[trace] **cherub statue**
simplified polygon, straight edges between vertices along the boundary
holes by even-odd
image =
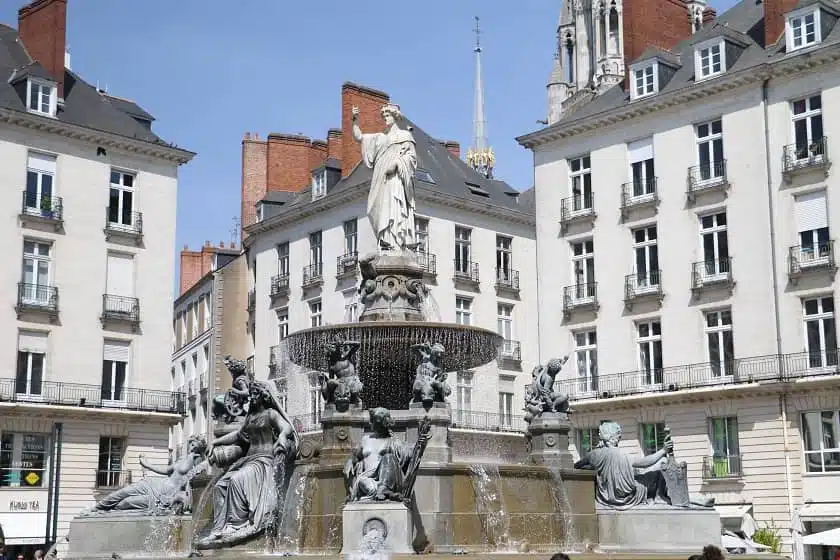
[[[524,409],[526,413],[524,417],[525,422],[529,424],[533,419],[541,414],[543,410],[542,401],[539,397],[539,395],[534,385],[527,385],[525,389],[525,405]]]
[[[532,372],[532,383],[526,392],[526,412],[525,421],[529,422],[544,412],[553,412],[566,413],[569,409],[568,405],[569,401],[568,396],[554,389],[555,380],[562,367],[568,361],[569,355],[559,358],[551,359],[545,366],[537,365]]]
[[[249,389],[251,381],[245,361],[234,359],[229,355],[224,358],[224,362],[232,377],[232,387],[223,395],[218,395],[214,398],[212,414],[215,419],[221,419],[226,423],[230,423],[237,419],[245,416],[250,393]]]
[[[441,343],[432,344],[427,342],[410,346],[419,358],[420,362],[416,369],[416,374],[413,386],[413,402],[421,402],[428,410],[434,402],[446,402],[446,397],[451,394],[451,389],[447,382],[447,374],[442,368],[445,348]]]
[[[360,395],[363,385],[356,373],[356,353],[360,346],[360,342],[335,339],[334,341],[325,345],[325,349],[329,363],[327,375],[321,373],[321,390],[325,403],[334,405],[339,412],[345,412],[351,404],[361,404]]]

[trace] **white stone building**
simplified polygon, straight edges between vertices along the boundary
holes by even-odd
[[[417,144],[418,168],[416,175],[417,229],[422,240],[421,254],[436,309],[431,318],[450,323],[470,324],[496,330],[505,338],[501,360],[471,371],[451,374],[449,380],[453,393],[450,399],[458,425],[484,429],[520,429],[524,386],[529,380],[537,349],[536,339],[529,331],[536,316],[536,289],[534,223],[530,192],[521,194],[500,180],[487,179],[458,158],[457,146],[442,144],[414,125],[413,132]],[[257,206],[257,222],[245,228],[245,241],[253,282],[253,314],[254,366],[257,378],[276,377],[284,388],[289,414],[299,417],[304,428],[316,426],[323,406],[316,374],[291,367],[284,359],[281,342],[287,334],[301,329],[355,320],[357,316],[358,256],[376,250],[376,243],[365,211],[371,171],[345,150],[343,161],[328,157],[314,168],[299,193],[270,191]],[[360,103],[353,95],[369,95],[367,88],[345,83],[342,106],[343,112]],[[249,175],[247,151],[242,176]],[[379,104],[367,105],[378,116]],[[353,142],[347,130],[344,142]],[[362,121],[364,131],[373,131]],[[386,101],[385,94],[373,92]]]
[[[132,102],[102,93],[71,71],[65,59],[65,1],[42,0],[20,9],[19,30],[0,24],[0,209],[0,238],[12,258],[1,270],[0,359],[4,373],[0,377],[0,519],[8,555],[44,547],[66,535],[70,518],[94,503],[95,496],[140,475],[139,454],[164,465],[168,458],[168,430],[184,413],[184,396],[172,391],[169,378],[175,213],[178,167],[194,155],[164,142],[151,131],[152,117]]]
[[[830,163],[840,154],[833,140],[840,118],[833,112],[840,95],[840,6],[836,2],[742,1],[668,51],[652,47],[629,63],[628,90],[618,85],[567,111],[550,126],[518,139],[535,157],[540,359],[545,360],[562,348],[574,353],[563,384],[574,400],[577,454],[593,445],[600,420],[616,420],[624,427],[624,445],[645,454],[661,443],[666,425],[672,429],[677,457],[689,463],[690,490],[716,497],[725,527],[740,529],[748,513],[761,526],[774,525],[787,542],[794,511],[799,513],[809,534],[840,524],[840,382],[836,333],[837,276],[833,229],[840,220],[839,180]],[[809,546],[812,558],[829,558],[830,550]]]

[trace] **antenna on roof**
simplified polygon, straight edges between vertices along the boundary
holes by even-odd
[[[240,234],[240,219],[237,215],[232,218],[232,227],[230,231],[230,240],[232,244],[236,243]]]

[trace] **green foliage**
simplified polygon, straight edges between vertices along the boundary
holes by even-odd
[[[752,538],[752,540],[760,544],[770,547],[770,551],[777,554],[781,552],[782,538],[772,519],[771,519],[770,523],[765,525],[764,527],[758,528]]]

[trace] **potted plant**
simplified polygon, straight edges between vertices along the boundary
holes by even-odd
[[[40,200],[40,205],[42,216],[46,218],[52,219],[54,216],[54,212],[52,206],[52,197],[43,195]]]

